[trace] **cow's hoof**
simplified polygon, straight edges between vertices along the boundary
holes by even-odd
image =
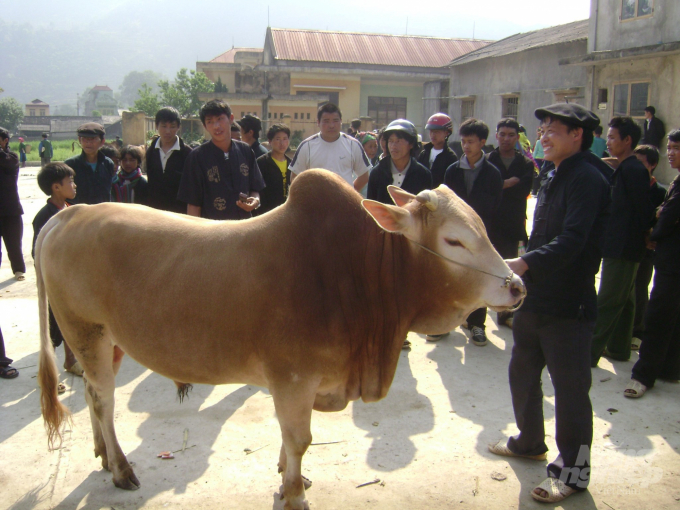
[[[113,482],[116,487],[126,490],[135,490],[139,489],[141,485],[134,473],[130,469],[130,473],[128,477],[122,477],[119,479],[114,478]]]
[[[284,505],[284,510],[310,510],[308,502],[305,500],[302,501],[297,503],[294,503],[286,501]]]

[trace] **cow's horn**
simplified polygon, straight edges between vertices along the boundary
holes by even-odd
[[[426,206],[430,211],[436,211],[438,207],[438,198],[435,192],[430,190],[423,190],[416,196],[416,200]]]

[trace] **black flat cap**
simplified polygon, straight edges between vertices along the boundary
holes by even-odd
[[[77,129],[77,133],[79,137],[99,137],[103,138],[105,135],[105,128],[100,124],[91,122],[83,124]]]
[[[570,103],[558,103],[535,110],[535,115],[540,121],[547,117],[567,120],[570,122],[585,129],[594,130],[600,123],[599,117],[592,112],[581,105]]]

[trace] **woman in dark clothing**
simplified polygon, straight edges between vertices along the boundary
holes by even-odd
[[[406,119],[398,119],[389,124],[382,135],[386,143],[387,155],[380,160],[378,164],[370,173],[366,198],[388,204],[393,203],[387,190],[387,186],[394,185],[406,191],[415,195],[424,190],[432,188],[432,176],[430,170],[418,163],[415,157],[419,152],[417,133],[415,126]]]
[[[4,240],[12,271],[16,279],[20,281],[25,280],[26,269],[22,249],[23,225],[22,219],[23,209],[20,202],[17,184],[19,172],[19,159],[17,154],[9,150],[9,132],[4,128],[0,128],[0,235]]]

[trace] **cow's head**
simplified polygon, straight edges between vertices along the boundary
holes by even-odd
[[[387,188],[396,205],[392,206],[369,200],[363,200],[362,205],[379,225],[388,232],[402,235],[410,241],[410,250],[418,266],[425,269],[422,277],[428,284],[421,289],[426,306],[413,330],[425,333],[442,333],[450,330],[464,321],[468,314],[478,308],[486,306],[496,311],[502,311],[516,306],[527,294],[522,280],[512,272],[490,243],[483,223],[475,211],[444,184],[433,190],[426,190],[415,196],[391,185]]]

